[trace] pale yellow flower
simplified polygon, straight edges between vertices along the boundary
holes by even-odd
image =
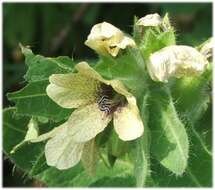
[[[173,45],[164,48],[150,55],[149,62],[148,60],[147,67],[150,75],[153,80],[163,82],[167,82],[169,78],[174,76],[175,77],[179,78],[185,76],[193,76],[202,74],[206,68],[208,62],[205,56],[204,56],[194,48],[188,46],[178,45]]]
[[[201,47],[200,49],[200,53],[202,53],[208,60],[212,57],[213,51],[213,38],[211,38],[205,42]]]
[[[158,26],[162,24],[162,19],[159,14],[155,13],[153,14],[149,14],[141,18],[137,21],[136,25],[143,26]]]
[[[85,41],[85,45],[86,45],[94,50],[100,54],[105,54],[103,55],[109,54],[113,56],[113,57],[117,56],[120,50],[120,49],[124,49],[127,47],[134,47],[136,46],[134,40],[131,38],[127,36],[120,30],[114,26],[106,22],[102,22],[93,26],[89,35],[88,36],[87,40]]]
[[[162,19],[161,16],[159,14],[155,13],[153,14],[149,14],[139,19],[136,23],[136,25],[143,29],[146,27],[158,27],[164,31],[169,30],[172,28],[169,20],[168,14],[166,14]]]
[[[49,132],[40,136],[31,142],[38,142],[50,138],[45,147],[45,153],[48,165],[57,167],[59,169],[66,169],[75,165],[80,161],[83,149],[85,143],[96,137],[96,135],[104,130],[113,118],[114,128],[120,139],[126,141],[133,140],[139,137],[143,134],[143,124],[139,114],[139,111],[137,106],[135,97],[130,93],[129,93],[121,82],[117,80],[106,80],[93,69],[85,62],[81,62],[75,66],[78,72],[79,73],[59,74],[54,74],[49,77],[50,83],[47,88],[47,93],[50,98],[63,108],[77,108],[65,123]]]

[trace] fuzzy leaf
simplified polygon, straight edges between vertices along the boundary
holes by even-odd
[[[11,155],[13,153],[24,144],[28,142],[28,141],[37,137],[38,135],[38,124],[36,120],[32,118],[31,118],[28,124],[28,129],[26,134],[24,140],[23,140],[18,144],[14,147],[13,148],[11,152],[10,151]]]
[[[70,58],[66,57],[48,58],[38,55],[34,55],[30,49],[21,45],[22,52],[25,56],[25,61],[28,68],[25,78],[30,83],[22,89],[16,92],[8,93],[8,99],[16,103],[17,113],[20,114],[31,116],[41,117],[47,120],[48,119],[58,121],[63,119],[71,114],[71,110],[64,109],[59,106],[48,97],[46,93],[46,88],[49,83],[48,79],[51,74],[58,73],[67,73],[73,71],[74,63]]]
[[[51,74],[61,73],[65,73],[72,72],[73,70],[74,64],[73,60],[68,57],[64,56],[62,56],[55,58],[50,58],[39,55],[34,55],[30,49],[21,45],[22,52],[25,56],[25,62],[28,67],[27,74],[26,72],[25,79],[30,82],[45,80],[49,80],[48,79]]]
[[[110,134],[110,138],[107,144],[108,152],[111,155],[115,157],[119,157],[122,156],[129,151],[130,147],[129,144],[131,144],[127,141],[123,141],[120,139],[119,138],[115,131],[116,130],[113,130],[111,136]]]
[[[30,116],[45,117],[56,121],[61,120],[71,115],[71,109],[66,109],[62,108],[59,106],[48,97],[46,93],[46,86],[48,85],[48,81],[40,81],[36,82],[32,82],[22,89],[16,92],[10,93],[8,93],[8,98],[10,101],[14,101],[16,104],[17,109],[17,113]]]
[[[185,170],[187,166],[188,154],[189,146],[188,137],[184,125],[180,120],[178,116],[174,106],[173,101],[167,88],[160,86],[156,84],[153,88],[151,95],[150,111],[149,115],[150,119],[149,125],[152,132],[152,143],[151,141],[152,148],[152,152],[156,157],[161,164],[168,169],[177,175],[181,175]]]
[[[121,177],[103,177],[102,179],[98,180],[94,183],[89,186],[91,187],[121,187],[119,188],[126,187],[134,187],[135,183],[135,180],[133,176],[129,175]]]
[[[96,186],[96,182],[104,179],[111,176],[112,177],[122,177],[126,176],[131,175],[132,168],[131,168],[130,164],[124,161],[116,161],[114,168],[109,169],[101,162],[98,163],[97,171],[95,176],[89,176],[80,164],[75,166],[75,167],[68,169],[69,170],[60,171],[54,168],[51,168],[38,175],[37,178],[45,183],[49,186],[54,187],[83,187]],[[113,186],[120,186],[121,182],[122,181],[117,181],[119,182],[115,182]],[[126,186],[130,186],[129,184]]]
[[[142,96],[142,92],[145,90],[145,86],[142,84],[144,84],[146,75],[145,74],[145,69],[144,61],[139,51],[135,49],[128,49],[120,55],[119,54],[117,58],[113,58],[109,56],[105,57],[101,57],[100,61],[98,63],[95,67],[96,71],[97,71],[104,77],[108,79],[116,79],[121,81],[127,88],[131,90],[132,94],[138,96]]]
[[[152,171],[157,171],[152,173],[153,180],[159,183],[155,186],[162,187],[201,187],[212,187],[212,157],[211,152],[208,152],[208,148],[211,148],[212,144],[212,135],[211,131],[212,123],[212,109],[210,108],[205,113],[202,119],[199,121],[197,126],[194,127],[197,128],[195,134],[192,129],[188,131],[190,143],[191,144],[190,149],[190,156],[188,166],[183,176],[175,176],[171,175],[171,173],[166,170],[159,164],[155,162],[152,166]],[[192,126],[187,126],[190,127]]]
[[[142,98],[144,93],[147,91],[146,73],[146,69],[144,61],[139,51],[132,49],[128,49],[128,50],[114,59],[110,57],[103,57],[95,68],[100,74],[109,79],[117,79],[124,83],[127,88],[131,90],[131,92],[135,95],[138,100]],[[144,186],[148,176],[150,172],[149,155],[148,138],[148,132],[144,132],[144,136],[137,140],[136,144],[133,146],[136,146],[135,152],[132,153],[132,157],[134,157],[135,168],[136,186]],[[112,147],[116,146],[113,141]],[[146,116],[146,113],[143,113],[142,114]],[[119,153],[117,150],[117,154]],[[145,125],[145,120],[144,123]],[[144,111],[145,112],[145,108]]]
[[[80,165],[77,166],[68,170],[60,171],[54,168],[48,168],[45,162],[44,153],[44,144],[27,144],[17,151],[15,154],[11,155],[9,153],[13,146],[23,139],[24,139],[27,129],[27,125],[30,118],[28,117],[15,117],[15,108],[11,108],[4,111],[4,151],[17,166],[25,171],[34,176],[49,186],[57,187],[61,186],[62,187],[74,186],[76,187],[93,186],[94,183],[96,187],[96,181],[111,176],[113,179],[115,175],[116,176],[123,179],[125,175],[126,176],[131,175],[132,169],[129,163],[122,161],[117,161],[113,169],[107,169],[105,165],[100,162],[97,171],[96,176],[90,177],[83,169]],[[112,186],[120,186],[122,180],[117,180]],[[131,186],[131,183],[125,183],[125,186]],[[24,157],[22,156],[26,154],[30,156]],[[14,141],[10,140],[14,138]],[[109,185],[111,186],[111,182]]]
[[[197,77],[185,77],[179,80],[174,80],[171,85],[170,83],[171,92],[173,97],[176,102],[176,108],[179,112],[183,114],[183,117],[187,117],[186,118],[194,123],[198,120],[207,109],[208,105],[211,100],[211,87],[212,73],[212,69],[210,66],[201,76]]]
[[[34,164],[30,172],[29,171],[29,175],[33,176],[37,175],[42,172],[49,168],[49,167],[46,162],[45,153],[43,150],[40,154],[39,156],[38,154],[38,158]]]
[[[149,96],[146,93],[143,97],[142,105],[141,110],[141,115],[143,119],[144,125],[144,132],[143,136],[138,139],[137,139],[135,143],[136,147],[134,154],[135,161],[134,164],[134,174],[136,178],[136,186],[139,187],[144,187],[148,182],[150,175],[150,132],[148,126],[148,113],[147,109],[148,99]]]
[[[171,30],[164,32],[160,33],[156,33],[155,31],[150,28],[147,30],[146,31],[144,37],[144,39],[141,44],[140,46],[140,50],[145,60],[147,61],[151,53],[152,53],[159,50],[164,47],[172,45],[176,44],[175,43],[175,35],[173,30]]]
[[[40,155],[44,150],[44,144],[40,143],[36,144],[25,144],[13,154],[10,154],[10,152],[14,146],[24,139],[27,130],[27,126],[30,118],[25,116],[26,117],[17,117],[15,114],[15,108],[9,108],[4,110],[3,115],[4,120],[3,125],[3,145],[4,153],[9,157],[11,161],[15,163],[17,167],[25,171],[26,172],[31,172],[31,168],[32,169],[34,164],[40,159]]]

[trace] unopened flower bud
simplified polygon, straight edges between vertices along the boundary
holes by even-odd
[[[175,77],[179,78],[185,76],[192,76],[202,74],[206,68],[208,62],[205,56],[204,56],[198,51],[194,48],[188,46],[178,45],[173,45],[164,48],[152,54],[151,55],[147,64],[148,70],[150,75],[153,80],[163,82],[167,82],[169,78],[174,76]]]
[[[210,39],[206,41],[203,45],[200,50],[200,54],[201,53],[209,60],[211,60],[213,52],[213,38],[210,38]]]
[[[106,22],[102,22],[104,23],[100,23],[93,26],[89,35],[86,41],[85,40],[85,45],[95,50],[97,53],[105,55],[110,54],[114,57],[117,56],[120,50],[120,49],[124,49],[129,46],[131,47],[135,47],[136,46],[134,40],[126,36],[125,35],[123,32],[114,26]]]
[[[140,18],[137,22],[136,25],[143,26],[158,26],[162,24],[162,19],[159,14],[155,13],[156,14],[149,14],[144,17]]]

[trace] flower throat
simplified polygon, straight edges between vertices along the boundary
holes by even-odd
[[[105,112],[108,116],[108,114],[112,114],[118,107],[121,107],[125,105],[126,104],[126,100],[125,97],[115,92],[113,88],[111,86],[103,84],[101,84],[100,89],[98,95],[98,97],[97,102],[100,110]]]

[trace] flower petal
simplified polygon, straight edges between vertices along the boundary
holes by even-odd
[[[30,140],[38,137],[38,132],[39,130],[37,121],[33,118],[31,118],[28,124],[28,130],[27,132],[24,140],[27,141],[29,141]]]
[[[64,123],[61,125],[57,127],[56,127],[50,131],[41,135],[36,138],[30,140],[30,142],[34,143],[44,141],[51,138],[55,137],[59,132],[60,134],[62,130],[63,132],[67,126],[67,122],[65,123]]]
[[[47,163],[49,166],[53,166],[61,170],[70,168],[71,167],[75,165],[80,161],[82,153],[82,148],[83,150],[84,144],[82,143],[78,143],[74,142],[68,134],[68,122],[65,122],[65,123],[55,128],[49,132],[41,135],[40,136],[36,138],[31,140],[30,142],[34,143],[43,141],[52,138],[46,143],[45,148],[45,155]]]
[[[116,92],[125,96],[132,96],[131,93],[129,93],[122,83],[118,80],[106,80],[97,72],[91,67],[86,63],[88,62],[81,62],[77,64],[75,68],[79,71],[79,73],[88,77],[99,81],[108,85],[112,86],[113,88]]]
[[[53,166],[61,170],[70,168],[77,164],[80,160],[81,158],[82,152],[84,145],[83,143],[79,143],[73,142],[69,135],[68,134],[67,130],[62,130],[61,132],[57,134],[54,138],[50,139],[45,146],[45,155],[47,163],[49,166]]]
[[[85,105],[95,101],[95,96],[98,83],[96,80],[90,79],[89,83],[89,78],[78,73],[74,74],[54,74],[50,76],[49,80],[51,84],[48,85],[46,90],[49,97],[59,105],[62,107],[67,108],[76,108],[80,106],[81,105]]]
[[[93,26],[87,40],[86,39],[85,44],[89,47],[102,54],[106,54],[110,53],[112,56],[116,56],[118,53],[119,49],[120,48],[111,50],[110,46],[114,46],[119,43],[123,38],[123,34],[119,29],[112,25],[106,22],[102,22],[104,23],[100,23]]]
[[[70,136],[73,141],[78,142],[84,142],[88,141],[93,138],[99,133],[102,132],[111,120],[111,116],[109,114],[108,116],[103,112],[99,110],[97,103],[89,105],[88,105],[84,107],[76,109],[72,114],[68,121],[68,125],[69,127],[68,131]]]
[[[214,42],[213,38],[208,39],[205,43],[204,43],[200,49],[200,53],[202,53],[208,60],[212,57],[213,51],[213,43],[214,45],[213,40]]]
[[[104,23],[100,23],[93,26],[87,40],[85,41],[85,45],[93,49],[97,52],[101,54],[110,54],[114,57],[117,56],[118,53],[120,49],[124,49],[128,46],[132,46],[131,47],[135,46],[135,42],[130,38],[125,36],[122,31],[117,28],[111,24],[110,24],[106,22],[102,22]]]
[[[103,77],[91,67],[87,64],[89,63],[83,61],[83,62],[78,63],[75,67],[78,72],[82,75],[87,77],[88,78],[94,79],[104,83],[107,81],[104,79],[103,78]]]
[[[132,97],[133,95],[129,92],[127,90],[122,82],[118,80],[109,80],[111,81],[106,81],[106,84],[111,85],[114,90],[118,93],[126,97]]]
[[[89,175],[94,176],[96,172],[96,167],[99,160],[99,157],[98,148],[95,141],[95,138],[85,143],[83,150],[82,156],[81,159],[83,165],[85,169],[88,173]]]
[[[141,18],[137,21],[137,25],[142,26],[160,26],[158,25],[162,24],[162,19],[159,14],[155,13],[156,14],[149,14]]]
[[[88,39],[92,39],[105,38],[110,38],[114,36],[119,35],[119,37],[123,35],[122,31],[120,30],[116,27],[111,24],[106,22],[101,22],[103,23],[99,23],[93,26],[90,33],[88,37]]]
[[[124,107],[118,108],[118,110],[114,112],[114,128],[120,139],[126,141],[133,140],[139,137],[143,134],[144,128],[142,121],[139,114],[139,111],[136,105],[136,100],[134,97],[130,97],[129,99],[128,97],[128,104]]]
[[[113,89],[118,93],[126,97],[126,98],[128,102],[132,99],[135,99],[133,95],[129,92],[127,90],[121,81],[117,80],[106,80],[97,72],[92,68],[85,62],[80,62],[80,63],[76,65],[76,69],[78,70],[80,74],[85,75],[90,78],[92,78],[99,81],[104,84],[112,86]],[[136,101],[135,104],[136,106]]]
[[[204,72],[208,63],[207,59],[199,52],[195,49],[191,47],[187,46],[177,45],[173,45],[164,48],[154,53],[150,56],[149,61],[147,64],[148,70],[150,75],[152,79],[156,81],[167,82],[170,77],[174,76],[178,78],[182,77],[183,76],[193,76],[198,75]]]
[[[119,48],[124,49],[128,46],[133,47],[137,46],[136,45],[133,39],[126,36],[125,36],[122,41],[118,44],[117,45]]]

